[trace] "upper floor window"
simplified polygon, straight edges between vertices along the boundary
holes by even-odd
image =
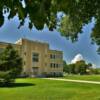
[[[59,66],[59,64],[56,64],[56,68],[60,67]]]
[[[50,54],[50,57],[51,59],[55,59],[56,57],[54,54]]]
[[[39,60],[39,54],[37,53],[33,53],[32,58],[33,62],[38,62]]]
[[[50,59],[62,59],[62,55],[60,54],[50,54]]]

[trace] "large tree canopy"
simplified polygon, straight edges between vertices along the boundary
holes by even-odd
[[[81,33],[82,31],[82,27],[90,22],[91,22],[92,18],[96,19],[95,20],[95,25],[91,34],[91,37],[94,42],[100,47],[100,0],[24,0],[24,6],[22,3],[23,0],[1,0],[0,7],[0,25],[1,27],[4,23],[4,18],[3,13],[9,12],[10,13],[8,17],[8,19],[10,19],[17,15],[18,15],[20,22],[19,28],[22,25],[24,25],[26,17],[27,18],[29,18],[29,25],[28,25],[31,30],[34,25],[38,30],[39,30],[43,29],[45,24],[48,28],[50,29],[48,30],[58,29],[61,33],[62,35],[68,37],[66,38],[71,38],[71,40],[76,41],[78,37],[78,33]],[[63,12],[64,14],[60,20],[57,17],[58,12]],[[7,9],[5,10],[3,12],[3,9]],[[100,48],[97,50],[100,51]]]

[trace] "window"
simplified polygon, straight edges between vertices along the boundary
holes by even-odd
[[[59,66],[59,64],[56,64],[56,68],[60,67]]]
[[[53,55],[53,59],[57,58],[55,57],[57,56]]]
[[[52,54],[50,54],[50,58],[52,59]]]
[[[39,60],[39,54],[37,53],[33,53],[32,58],[33,62],[38,62]]]
[[[54,54],[50,54],[50,57],[51,59],[55,59],[56,57]]]
[[[55,62],[53,65],[54,69],[56,66]]]
[[[60,54],[50,54],[50,59],[62,59],[62,55]]]
[[[53,67],[53,63],[50,63],[50,67],[52,68]]]
[[[58,68],[60,66],[58,65],[60,64],[50,63],[50,67],[53,68]]]

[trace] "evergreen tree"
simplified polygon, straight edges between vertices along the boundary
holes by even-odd
[[[7,84],[15,81],[14,80],[19,74],[20,76],[20,74],[22,70],[22,60],[20,56],[19,56],[17,51],[15,50],[14,49],[11,45],[8,45],[0,54],[0,82],[5,83],[3,84]]]

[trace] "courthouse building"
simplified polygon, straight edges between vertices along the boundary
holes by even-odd
[[[15,44],[3,42],[0,42],[0,52],[9,44],[10,44],[17,50],[18,50],[20,56],[22,57],[23,61],[23,69],[22,74],[25,74],[31,76],[31,75],[34,76],[45,76],[43,75],[52,76],[61,76],[63,73],[63,52],[61,51],[55,50],[51,50],[49,49],[49,45],[48,43],[44,43],[36,41],[34,41],[26,39],[21,39],[17,41],[16,42]]]

